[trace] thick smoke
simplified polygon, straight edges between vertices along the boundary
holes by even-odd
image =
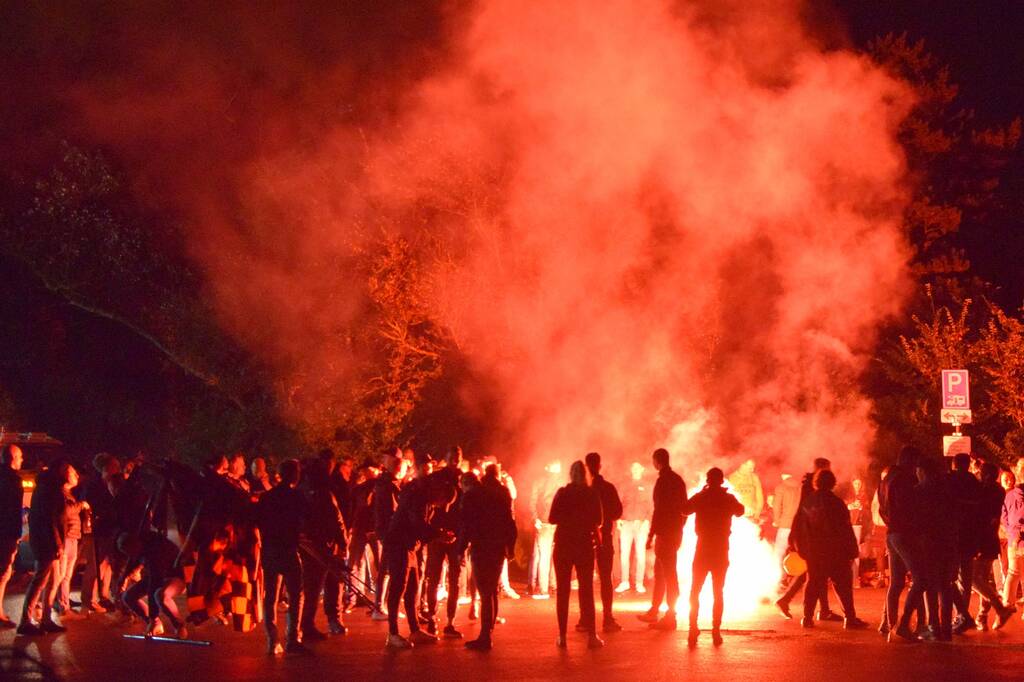
[[[777,457],[796,473],[818,454],[853,464],[868,450],[874,433],[858,382],[879,325],[904,299],[906,253],[901,234],[903,160],[894,132],[909,103],[904,88],[852,51],[822,49],[802,22],[797,4],[789,1],[671,3],[666,0],[565,0],[561,3],[483,0],[448,14],[406,50],[361,45],[352,21],[330,54],[303,55],[294,35],[283,40],[265,27],[240,26],[253,71],[244,77],[222,65],[216,42],[177,34],[142,55],[145,78],[163,67],[176,76],[137,88],[123,78],[85,86],[75,96],[87,126],[122,147],[143,168],[141,190],[176,204],[187,217],[189,249],[204,269],[225,324],[279,373],[282,402],[295,420],[305,416],[293,389],[314,377],[323,386],[349,381],[354,362],[342,337],[365,305],[351,267],[376,232],[403,234],[419,245],[428,234],[432,305],[487,388],[501,398],[492,451],[521,463],[580,457],[589,450],[634,460],[665,444],[688,470],[716,462]],[[423,26],[395,10],[384,21]],[[303,31],[323,38],[322,28],[304,18]],[[354,62],[349,55],[365,49],[377,55]]]

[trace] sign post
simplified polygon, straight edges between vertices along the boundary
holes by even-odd
[[[952,436],[945,436],[943,440],[943,451],[946,456],[952,456],[959,453],[970,453],[971,447],[971,438],[961,434],[960,425],[973,422],[970,401],[969,378],[969,370],[955,369],[941,371],[942,388],[942,403],[940,417],[942,423],[951,423],[955,429]]]

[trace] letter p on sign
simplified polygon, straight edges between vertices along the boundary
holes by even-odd
[[[967,370],[942,370],[942,409],[970,409],[969,382],[969,375]]]

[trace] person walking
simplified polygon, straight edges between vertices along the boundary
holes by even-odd
[[[814,627],[814,608],[819,599],[819,594],[828,589],[828,580],[832,582],[843,608],[845,616],[844,625],[845,629],[862,629],[867,627],[867,623],[856,616],[852,586],[852,561],[858,557],[858,546],[846,504],[833,492],[836,484],[835,475],[828,469],[821,469],[815,475],[813,481],[814,492],[805,498],[801,513],[796,519],[792,534],[796,548],[808,563],[808,580],[804,595],[804,613],[801,623],[806,628]]]
[[[997,481],[999,470],[992,462],[986,462],[982,465],[980,474],[978,555],[974,562],[973,589],[980,597],[980,606],[976,620],[978,629],[985,632],[988,628],[988,612],[995,609],[996,615],[993,629],[1002,629],[1017,609],[1010,604],[1004,604],[995,584],[993,568],[1000,555],[999,524],[1005,494]]]
[[[720,468],[711,468],[706,475],[706,486],[686,502],[684,512],[695,516],[697,542],[692,569],[692,576],[689,600],[689,631],[688,640],[691,646],[696,643],[700,633],[698,621],[700,593],[708,575],[712,577],[713,597],[712,636],[715,646],[722,644],[721,626],[724,609],[724,587],[729,561],[729,536],[731,532],[732,517],[744,516],[745,506],[722,487],[724,476]]]
[[[602,627],[603,632],[614,632],[621,631],[621,626],[615,621],[613,613],[614,586],[612,582],[612,573],[614,561],[614,552],[613,529],[615,522],[621,518],[623,509],[616,487],[601,475],[601,458],[599,453],[591,452],[586,455],[585,463],[591,482],[591,486],[600,500],[602,512],[602,522],[596,542],[596,560],[599,579],[603,618]]]
[[[507,488],[499,482],[497,466],[492,465],[487,468],[480,484],[468,486],[460,502],[459,514],[461,530],[458,542],[460,556],[468,548],[476,585],[481,598],[480,629],[479,638],[465,642],[466,648],[481,651],[489,651],[492,647],[492,635],[498,616],[499,600],[498,595],[501,570],[505,559],[514,555],[517,532],[512,513],[512,500]],[[448,602],[453,605],[456,601],[450,593]]]
[[[901,638],[907,641],[916,641],[916,637],[909,629],[910,617],[922,607],[925,580],[924,563],[920,542],[919,520],[915,516],[915,491],[917,483],[916,469],[920,454],[916,449],[906,445],[900,451],[895,465],[891,466],[887,475],[881,480],[878,491],[879,503],[879,513],[887,529],[886,540],[889,563],[890,582],[886,596],[887,633],[890,642]],[[906,577],[909,572],[913,581],[906,598],[902,617],[899,608],[900,597],[906,586]]]
[[[599,648],[605,643],[596,635],[593,584],[596,536],[602,524],[600,499],[595,491],[587,485],[586,470],[583,462],[576,460],[570,467],[570,483],[557,491],[552,504],[549,522],[556,526],[554,541],[554,561],[556,577],[556,607],[559,631],[557,646],[565,648],[572,577],[574,568],[578,584],[578,596],[582,623],[588,632],[588,647]]]
[[[646,546],[649,550],[653,546],[655,554],[655,580],[650,610],[638,616],[641,621],[649,623],[652,629],[673,631],[677,628],[676,609],[679,593],[677,558],[682,541],[682,534],[686,519],[685,509],[687,494],[683,479],[670,467],[670,456],[667,450],[659,447],[652,455],[653,466],[659,473],[653,492],[653,508],[651,524]],[[660,605],[667,600],[667,612],[659,621]]]

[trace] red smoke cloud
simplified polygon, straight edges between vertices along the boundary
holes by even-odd
[[[644,458],[652,448],[664,444],[693,468],[724,458],[781,456],[799,470],[818,454],[854,463],[869,447],[873,431],[858,380],[881,322],[899,309],[907,286],[901,229],[903,160],[894,132],[910,102],[905,90],[860,55],[821,48],[801,22],[798,4],[787,1],[670,3],[665,0],[566,0],[558,3],[485,0],[447,17],[431,45],[395,61],[394,74],[380,60],[367,62],[368,77],[339,55],[299,59],[261,31],[239,30],[266,41],[247,43],[261,75],[243,80],[243,111],[232,104],[239,73],[215,65],[217,49],[176,34],[173,45],[153,48],[179,76],[149,99],[88,85],[77,98],[90,128],[129,147],[158,178],[176,177],[172,192],[188,219],[190,248],[205,271],[225,324],[281,375],[280,391],[295,420],[304,416],[288,392],[314,375],[324,385],[348,381],[352,362],[339,335],[358,318],[363,303],[350,269],[369,232],[429,232],[442,255],[432,268],[435,310],[502,406],[492,420],[510,439],[490,444],[499,456],[569,459],[595,449],[614,457]],[[163,169],[140,142],[152,134],[175,149]],[[159,104],[176,96],[182,99],[169,113]],[[133,121],[127,133],[116,121],[126,113]]]

